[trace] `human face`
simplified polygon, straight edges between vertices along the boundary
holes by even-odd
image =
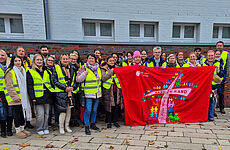
[[[54,59],[52,57],[48,57],[47,61],[47,65],[50,66],[54,66]]]
[[[134,58],[134,62],[137,64],[139,64],[141,62],[141,58],[142,57],[138,56]]]
[[[94,51],[96,52],[94,53],[96,57],[96,58],[100,58],[101,55],[99,50],[96,50],[98,51]]]
[[[18,48],[17,51],[17,56],[21,57],[19,58],[24,58],[25,56],[25,52],[24,48]]]
[[[41,49],[41,53],[43,56],[47,56],[49,52],[49,50],[45,47]]]
[[[162,56],[165,61],[166,59],[166,53],[162,53]]]
[[[5,63],[6,61],[6,57],[3,52],[0,51],[0,63]]]
[[[222,50],[224,47],[223,43],[217,43],[216,48],[218,50]]]
[[[117,62],[118,58],[116,54],[113,54],[114,63],[115,62]]]
[[[142,51],[141,53],[141,57],[144,61],[147,57],[147,52],[146,51]]]
[[[62,56],[61,60],[61,64],[65,66],[67,66],[69,62],[69,57],[65,55],[63,56]]]
[[[169,59],[169,63],[171,64],[175,64],[176,60],[174,56],[171,56]]]
[[[201,53],[201,51],[200,50],[196,50],[195,53],[197,57],[199,57]]]
[[[35,62],[34,62],[36,66],[40,68],[41,67],[43,66],[43,60],[41,56],[39,55],[35,58]]]
[[[73,51],[73,55],[74,53],[77,57],[78,60],[79,55],[77,51]]]
[[[197,58],[195,54],[190,54],[190,58],[189,58],[191,63],[195,64],[193,63],[195,63]]]
[[[210,52],[207,54],[207,58],[209,62],[213,62],[214,60],[214,52]]]
[[[94,65],[95,63],[95,58],[91,56],[89,56],[87,60],[87,61],[90,65]]]
[[[107,64],[111,66],[114,66],[115,62],[114,58],[109,58]]]
[[[21,66],[22,63],[20,58],[18,57],[17,56],[14,60],[14,66],[18,67],[22,67]]]
[[[161,55],[161,50],[159,49],[155,49],[154,55],[156,59],[159,59]]]
[[[131,62],[133,59],[132,54],[131,56],[131,52],[130,54],[129,52],[127,56],[129,61]]]
[[[70,60],[71,64],[76,64],[77,60],[77,57],[75,56],[70,56]]]
[[[215,59],[216,57],[217,59],[221,57],[221,52],[220,51],[216,51],[215,55]]]
[[[177,57],[179,61],[180,60],[183,60],[183,52],[179,52]]]

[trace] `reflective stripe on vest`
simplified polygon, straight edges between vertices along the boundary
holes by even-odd
[[[59,65],[55,65],[55,69],[57,73],[57,76],[58,80],[61,84],[65,84],[67,88],[68,84],[67,86],[67,81],[65,81],[65,76],[63,75],[61,67]],[[56,86],[55,87],[55,92],[66,92],[64,90],[60,89]],[[71,86],[75,85],[74,84],[76,74],[74,72],[74,77],[73,75]]]
[[[118,88],[121,88],[119,81],[115,73],[112,77],[104,82],[103,83],[103,87],[106,89],[110,89],[111,85],[114,84],[113,80],[113,78]],[[108,74],[108,71],[106,71],[106,74]]]
[[[211,66],[216,66],[214,65],[219,66],[220,69],[220,62],[216,62]],[[216,85],[220,83],[217,83],[212,80],[212,85]],[[215,74],[217,74],[217,71],[215,67],[214,75]],[[203,66],[209,66],[205,64],[207,63],[203,63]]]
[[[86,77],[85,82],[82,87],[84,90],[85,94],[95,94],[99,92],[101,92],[101,71],[100,67],[98,67],[97,72],[99,76],[99,80],[98,77],[97,79],[94,73],[88,68],[87,69],[86,64],[84,64],[86,70],[88,70],[88,75]]]
[[[20,99],[21,99],[20,90],[19,89],[17,80],[16,75],[13,69],[12,69],[9,71],[12,75],[13,87],[17,94],[18,94],[19,98]],[[9,103],[13,101],[13,100],[8,93],[8,90],[5,94],[7,102]]]

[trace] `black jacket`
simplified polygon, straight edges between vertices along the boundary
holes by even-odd
[[[28,70],[27,73],[27,91],[29,96],[31,100],[36,100],[35,105],[46,104],[50,104],[52,103],[52,99],[50,98],[51,92],[47,89],[45,85],[43,85],[46,90],[44,90],[44,95],[42,97],[36,98],[35,99],[34,84],[33,79],[31,74]],[[36,70],[41,76],[42,77],[43,77],[44,71],[46,68],[47,67],[43,67],[43,71],[41,73],[40,70],[36,69]]]
[[[68,97],[68,93],[66,92],[57,92],[56,95],[55,107],[56,109],[59,113],[64,112],[66,112],[68,102],[69,104],[70,102]],[[54,68],[52,76],[55,87],[56,86],[60,89],[65,91],[66,87],[66,85],[65,84],[61,84],[58,80],[58,76],[55,68]],[[72,65],[68,65],[70,66],[69,70],[70,68],[71,83],[74,75],[75,74],[76,76],[75,72],[74,67],[73,69]],[[73,90],[76,90],[77,88],[76,80],[75,79],[77,78],[74,78],[74,81]],[[61,66],[61,68],[63,74],[66,78],[64,79],[67,80],[67,77],[63,69],[62,68],[63,67],[60,63],[59,66]],[[73,100],[74,102],[74,99]]]

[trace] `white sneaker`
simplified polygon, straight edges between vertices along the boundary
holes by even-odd
[[[44,135],[44,132],[42,131],[37,132],[38,135]]]
[[[68,133],[72,133],[72,131],[68,125],[66,128],[65,126],[65,128]]]
[[[49,134],[49,130],[44,130],[44,134],[47,134],[45,135]]]

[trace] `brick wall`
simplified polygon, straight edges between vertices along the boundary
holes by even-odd
[[[18,46],[23,46],[28,54],[35,54],[39,48],[39,47],[43,45],[47,45],[49,48],[50,54],[53,55],[57,56],[57,57],[64,53],[71,53],[72,50],[78,50],[80,54],[82,59],[85,60],[87,54],[92,53],[97,47],[97,49],[101,49],[102,57],[103,58],[104,58],[114,52],[123,51],[127,51],[142,50],[144,49],[148,51],[150,57],[152,54],[152,50],[155,45],[148,46],[134,45],[97,45],[77,44],[70,44],[44,43],[27,43],[7,42],[0,42],[0,49],[4,49],[7,53],[15,54],[15,51]],[[163,51],[169,54],[171,53],[175,53],[179,51],[183,51],[187,57],[189,53],[192,52],[195,47],[200,47],[204,53],[211,49],[215,49],[215,46],[198,46],[194,45],[190,46],[177,46],[173,45],[175,46],[162,46]],[[230,107],[230,79],[227,79],[227,83],[225,89],[225,103],[227,107]],[[229,50],[230,46],[228,46],[224,48],[228,50]]]

